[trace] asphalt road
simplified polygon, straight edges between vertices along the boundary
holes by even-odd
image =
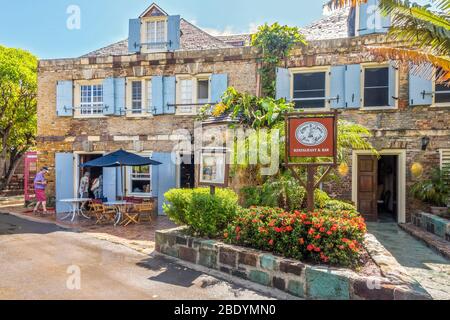
[[[239,299],[260,300],[271,298],[265,294],[234,285],[222,280],[181,266],[161,257],[144,255],[122,246],[95,239],[88,235],[63,230],[51,224],[42,224],[20,219],[10,215],[0,214],[0,299],[38,299],[43,300],[80,299],[84,300],[103,299],[121,300],[125,299],[150,300],[163,300],[167,299],[184,300],[222,299],[229,300]]]

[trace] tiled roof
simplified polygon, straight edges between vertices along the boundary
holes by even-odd
[[[181,19],[180,26],[182,34],[180,41],[180,51],[203,50],[233,48],[233,45],[226,43],[202,30],[184,19]],[[128,55],[128,40],[126,39],[109,46],[96,50],[85,55],[82,57],[87,57],[115,55]]]
[[[307,40],[325,40],[343,38],[347,38],[349,35],[349,31],[348,20],[350,9],[348,8],[344,8],[335,11],[321,19],[301,29]]]
[[[215,49],[221,49],[245,46],[249,46],[251,41],[251,34],[246,34],[223,36],[219,36],[215,37],[202,30],[184,19],[181,19],[180,27],[182,34],[180,42],[180,51],[202,50]],[[349,28],[348,23],[349,11],[348,7],[334,11],[330,14],[306,27],[301,29],[307,40],[323,40],[345,38],[349,36]],[[109,46],[96,50],[85,55],[82,57],[128,55],[128,40],[123,40]]]
[[[215,37],[217,38],[224,42],[238,47],[241,46],[250,46],[251,42],[252,34],[238,34],[236,35],[231,35],[219,36]]]

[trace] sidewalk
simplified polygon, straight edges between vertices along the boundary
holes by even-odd
[[[423,243],[402,230],[396,223],[368,223],[368,229],[377,239],[395,258],[407,271],[434,299],[441,300],[450,300],[450,261],[429,248]]]
[[[166,217],[159,217],[150,223],[144,223],[137,225],[130,225],[126,227],[107,225],[95,225],[92,221],[86,220],[73,223],[67,222],[57,221],[55,215],[43,216],[34,216],[31,209],[27,209],[23,207],[23,198],[19,197],[13,199],[4,200],[0,199],[0,212],[9,214],[32,221],[38,222],[55,224],[64,229],[70,229],[77,232],[88,234],[98,239],[126,246],[144,254],[149,254],[153,252],[155,248],[155,235],[156,231],[170,229],[177,226]]]

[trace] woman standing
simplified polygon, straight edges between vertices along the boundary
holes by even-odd
[[[36,198],[37,203],[33,211],[33,215],[37,213],[40,206],[42,203],[43,210],[43,214],[47,216],[48,212],[46,206],[46,194],[45,189],[46,191],[47,182],[45,178],[45,175],[49,172],[49,168],[47,167],[43,167],[37,174],[34,180],[34,186]]]

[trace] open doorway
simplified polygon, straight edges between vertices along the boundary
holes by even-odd
[[[76,187],[76,195],[79,196],[78,192],[81,178],[85,175],[86,171],[90,173],[89,184],[89,198],[94,199],[96,197],[92,191],[92,187],[93,183],[96,179],[99,179],[101,175],[103,175],[103,168],[82,168],[81,165],[88,162],[99,158],[103,156],[103,154],[78,154],[78,159]]]
[[[378,175],[377,200],[378,220],[381,222],[396,222],[398,218],[398,156],[387,155],[381,157],[378,161]]]
[[[358,210],[368,222],[391,222],[406,223],[406,150],[381,150],[379,159],[367,151],[354,151],[353,156],[354,170],[352,170],[352,199],[357,205]]]
[[[179,162],[178,175],[178,188],[190,189],[195,188],[195,162],[194,155],[190,154],[180,154]]]

